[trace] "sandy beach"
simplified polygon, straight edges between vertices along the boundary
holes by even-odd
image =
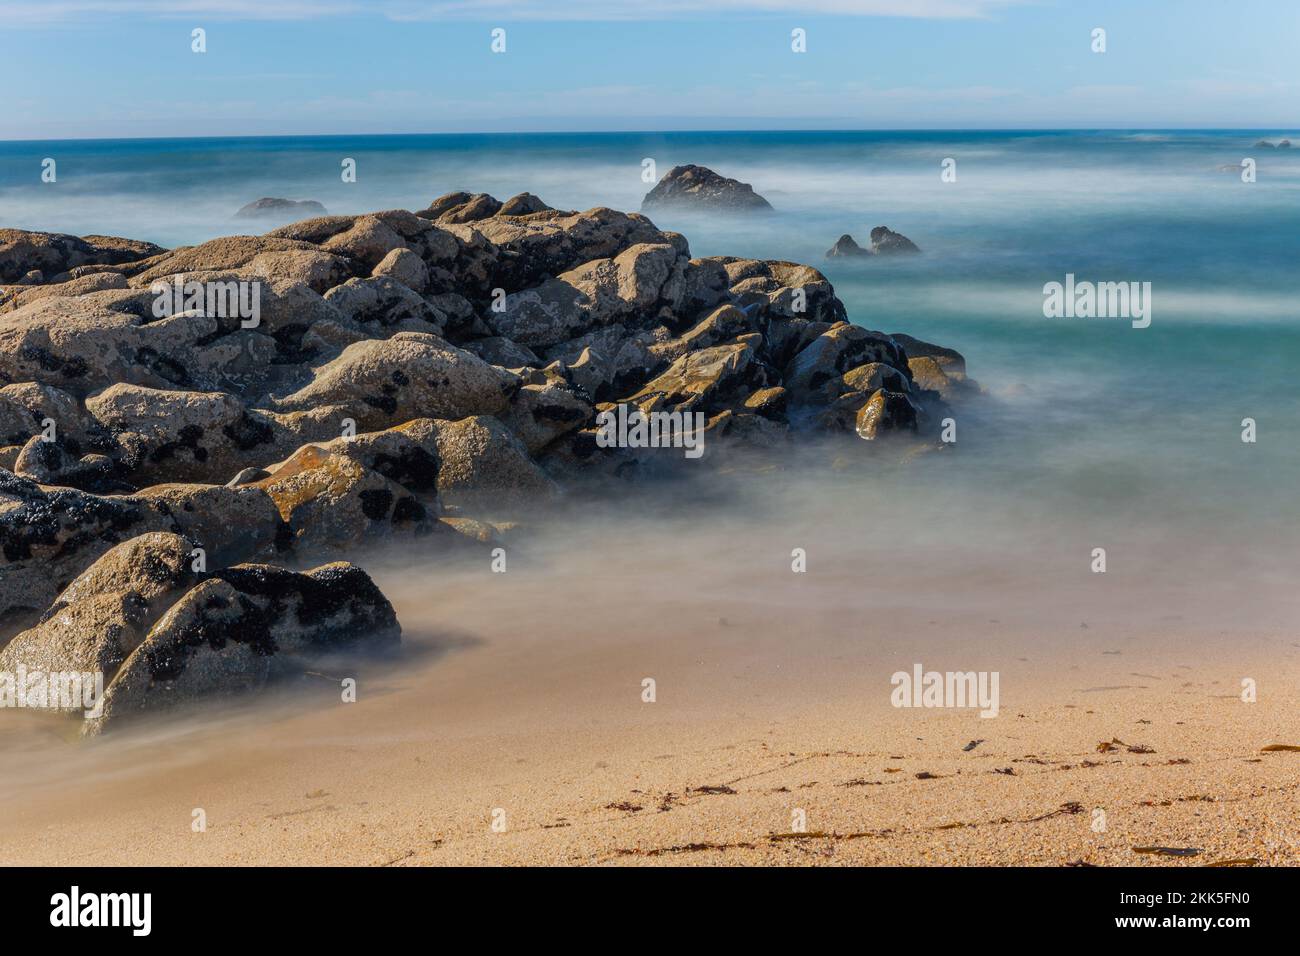
[[[411,570],[410,561],[370,562],[406,628],[401,659],[360,669],[357,703],[340,702],[336,673],[243,711],[165,719],[87,744],[62,741],[48,722],[8,722],[0,800],[0,859],[5,863],[77,864],[615,865],[622,864],[1151,865],[1296,864],[1300,753],[1265,747],[1296,744],[1300,644],[1282,627],[1242,614],[1235,633],[1220,626],[1230,616],[1214,592],[1184,595],[1183,614],[1168,614],[1153,597],[1174,583],[1056,574],[1013,580],[1009,558],[975,574],[961,555],[905,550],[884,574],[866,575],[829,539],[810,550],[810,572],[793,575],[777,543],[786,531],[738,527],[694,538],[682,527],[649,532],[630,523],[622,562],[613,562],[596,528],[522,557],[505,575],[468,565]],[[894,708],[889,676],[916,663],[935,668],[1000,672],[1000,714],[985,720],[972,709]],[[1242,701],[1242,678],[1257,681],[1257,702]],[[645,677],[655,679],[655,702],[641,700]],[[191,829],[196,807],[206,813],[206,832]],[[897,591],[898,577],[912,581],[912,594]]]

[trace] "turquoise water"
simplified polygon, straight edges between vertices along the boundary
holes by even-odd
[[[1293,565],[1297,526],[1292,494],[1300,471],[1300,392],[1295,379],[1300,363],[1300,150],[1256,150],[1257,139],[1300,138],[1290,130],[1165,132],[824,132],[391,136],[0,143],[0,225],[68,232],[118,234],[174,246],[248,229],[230,217],[244,203],[264,195],[317,200],[338,213],[421,206],[456,188],[505,196],[527,190],[557,207],[637,209],[649,185],[642,180],[642,159],[653,158],[660,176],[676,163],[696,162],[752,184],[778,211],[759,220],[657,214],[656,224],[685,233],[696,255],[729,254],[810,262],[826,271],[855,322],[886,331],[901,331],[958,348],[990,398],[960,414],[957,451],[890,492],[945,515],[976,509],[1012,524],[1047,528],[1069,516],[1070,526],[1185,551],[1191,542],[1222,549],[1223,562]],[[1126,320],[1044,319],[1042,286],[1070,273],[1082,280],[1152,282],[1153,322],[1134,330]],[[874,225],[887,225],[915,240],[925,254],[905,260],[823,263],[823,252],[846,231],[863,242]],[[1256,183],[1217,167],[1257,160]],[[1241,419],[1257,419],[1259,442],[1241,443]],[[40,162],[56,158],[58,182],[40,183]],[[341,182],[340,160],[357,160],[357,183]],[[941,181],[940,162],[956,159],[956,182]]]

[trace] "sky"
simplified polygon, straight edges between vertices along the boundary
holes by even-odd
[[[1291,0],[675,0],[0,0],[0,140],[299,134],[726,129],[1294,128],[1300,95],[1300,2]],[[193,29],[206,30],[206,53],[192,52]],[[505,30],[505,52],[492,52],[492,30]],[[793,52],[791,33],[805,30],[806,52]],[[1105,29],[1105,53],[1093,52],[1096,28]]]

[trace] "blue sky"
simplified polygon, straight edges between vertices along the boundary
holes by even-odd
[[[1294,127],[1300,95],[1300,3],[1289,0],[1023,0],[390,0],[0,0],[0,80],[8,101],[0,117],[0,139],[475,131],[772,128],[1057,128]],[[807,53],[792,53],[790,33],[796,26],[807,31]],[[207,53],[191,53],[190,30],[207,30]],[[490,51],[490,30],[506,29],[506,53]],[[1106,29],[1106,53],[1091,52],[1091,31]]]

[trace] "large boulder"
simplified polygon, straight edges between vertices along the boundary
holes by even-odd
[[[0,651],[0,671],[13,673],[22,665],[29,671],[98,672],[107,680],[138,645],[178,592],[195,581],[193,544],[175,533],[148,533],[123,542],[105,553],[66,587],[36,626],[19,634]]]
[[[497,419],[487,416],[474,416],[455,421],[437,421],[432,438],[439,458],[438,491],[443,502],[487,517],[518,506],[548,500],[558,492],[555,484],[532,460],[524,443]]]
[[[385,220],[374,214],[356,218],[349,228],[331,237],[321,245],[324,249],[353,259],[372,270],[392,251],[407,248],[406,239]]]
[[[372,270],[372,275],[376,277],[389,277],[416,293],[422,293],[427,289],[430,277],[428,266],[421,257],[410,249],[404,247],[391,250]]]
[[[461,347],[478,356],[488,363],[508,369],[517,369],[525,367],[539,366],[543,363],[532,350],[510,339],[500,336],[488,336],[463,343]]]
[[[480,221],[495,215],[501,210],[502,204],[493,197],[485,193],[473,194],[462,192],[455,192],[440,197],[434,200],[428,208],[419,214],[423,217],[450,224],[461,224]]]
[[[106,499],[139,506],[149,524],[182,535],[204,549],[208,566],[218,566],[280,553],[293,545],[287,529],[281,521],[275,504],[264,490],[251,486],[228,487],[224,484],[170,483],[150,486],[128,495],[110,497]]]
[[[484,317],[495,334],[531,348],[552,346],[586,332],[634,317],[643,325],[674,318],[684,295],[684,271],[688,262],[671,244],[635,244],[614,257],[592,260],[528,290],[505,298],[503,311],[489,310]]]
[[[304,574],[266,565],[240,565],[215,572],[176,601],[152,627],[117,671],[104,696],[101,716],[87,721],[84,733],[96,736],[127,719],[212,699],[225,699],[261,689],[275,679],[301,673],[322,657],[348,651],[389,649],[399,644],[401,629],[391,604],[365,572],[350,563],[339,562],[319,567]]]
[[[284,523],[292,546],[306,553],[345,549],[378,539],[389,539],[398,534],[421,535],[428,532],[437,513],[404,487],[368,465],[364,458],[333,442],[323,446],[305,445],[284,461],[268,468],[270,476],[236,488],[260,491],[269,496]]]
[[[784,383],[796,403],[823,404],[837,397],[844,389],[837,390],[844,374],[859,366],[880,363],[905,375],[906,361],[903,349],[890,337],[855,325],[840,323],[827,330],[797,353],[784,368]]]
[[[978,391],[977,383],[967,377],[965,358],[955,350],[923,341],[901,333],[891,335],[904,349],[908,357],[908,365],[913,381],[918,388],[938,393],[946,401]]]
[[[494,217],[475,222],[470,226],[451,226],[450,231],[466,230],[481,237],[491,261],[491,287],[501,288],[508,294],[530,288],[550,277],[555,277],[597,259],[610,259],[636,244],[669,244],[689,258],[689,249],[684,238],[677,234],[660,231],[647,217],[600,207],[580,212],[550,212],[521,217]]]
[[[475,414],[492,414],[504,410],[520,383],[518,377],[444,341],[434,334],[402,332],[389,339],[359,342],[349,346],[337,358],[316,370],[311,383],[274,403],[279,411],[295,411],[333,404],[346,408],[360,430],[374,430],[417,417],[457,418]]]
[[[254,256],[245,268],[253,277],[284,280],[293,283],[299,283],[322,295],[351,276],[351,269],[347,259],[320,249],[308,248],[292,248],[261,252]]]
[[[561,378],[557,380],[544,380],[523,385],[512,399],[509,411],[500,418],[512,432],[522,440],[530,454],[536,454],[561,436],[579,429],[591,421],[595,413],[591,402]]]
[[[114,237],[94,236],[78,237],[69,235],[2,228],[0,232],[0,283],[14,283],[33,272],[41,272],[43,281],[50,281],[75,268],[90,265],[114,265],[133,262],[163,253],[164,249],[151,243]]]
[[[7,621],[19,621],[47,607],[69,582],[114,545],[150,531],[166,531],[183,536],[204,548],[211,564],[229,563],[271,553],[290,544],[274,504],[264,491],[250,487],[227,488],[220,485],[178,484],[152,486],[126,495],[98,495],[71,488],[47,487],[0,469],[0,621],[0,637],[13,631]]]
[[[157,280],[185,273],[226,271],[235,270],[250,264],[255,258],[266,253],[293,251],[317,252],[311,244],[267,236],[225,236],[191,247],[182,247],[162,256],[148,268],[131,276],[131,285],[138,288],[148,288]]]
[[[25,382],[7,385],[0,389],[0,440],[12,444],[23,444],[32,436],[45,433],[51,422],[56,436],[67,443],[74,454],[107,450],[106,438],[92,418],[83,411],[74,397],[61,389],[33,382]]]
[[[11,311],[40,299],[52,297],[74,297],[94,292],[115,289],[124,289],[128,287],[127,279],[119,272],[103,272],[84,275],[61,283],[23,287],[11,287],[15,290],[9,296],[0,296],[0,313]]]
[[[440,510],[437,494],[439,466],[437,445],[434,439],[439,423],[431,419],[417,418],[385,430],[332,439],[314,446],[323,454],[340,454],[383,476],[409,492],[434,515]],[[280,464],[268,465],[268,478],[279,473]]]
[[[160,481],[218,481],[235,472],[250,458],[265,460],[275,457],[276,448],[286,444],[283,428],[275,420],[259,412],[248,410],[243,402],[230,393],[152,389],[137,385],[116,384],[87,398],[86,409],[114,438],[123,467],[134,483],[145,484]]]
[[[889,333],[891,337],[904,349],[909,360],[922,357],[931,358],[949,374],[966,376],[966,365],[964,357],[956,350],[924,341],[903,333]]]
[[[126,498],[101,496],[69,488],[48,488],[0,469],[0,613],[0,640],[14,632],[14,622],[21,623],[44,611],[66,585],[97,558],[118,543],[148,531],[169,529],[166,517],[150,509],[146,504]]]
[[[372,277],[352,279],[328,291],[324,299],[350,321],[363,328],[370,336],[396,331],[429,332],[440,335],[444,332],[447,318],[407,284],[390,275],[378,274]],[[407,250],[397,250],[412,258],[422,269],[424,263]]]
[[[627,400],[645,411],[706,411],[718,408],[734,399],[742,399],[748,393],[778,384],[778,374],[761,360],[762,335],[744,335],[734,341],[686,354]]]
[[[522,216],[542,212],[553,211],[551,207],[532,193],[525,192],[516,195],[506,200],[497,212],[498,216]]]
[[[219,320],[196,312],[183,312],[160,319],[117,308],[100,297],[118,294],[109,290],[75,298],[47,298],[32,303],[0,317],[0,379],[12,382],[36,382],[54,386],[78,397],[120,382],[164,389],[174,387],[213,390],[252,387],[270,378],[277,347],[275,339],[251,329],[225,333]]]

